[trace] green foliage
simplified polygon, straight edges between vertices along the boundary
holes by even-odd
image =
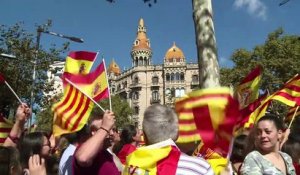
[[[43,49],[41,44],[37,52],[37,43],[35,34],[30,33],[23,29],[23,23],[17,23],[12,26],[0,25],[0,53],[5,53],[15,55],[16,57],[15,59],[11,59],[5,58],[0,57],[0,69],[2,74],[4,74],[7,81],[24,102],[30,103],[30,95],[32,88],[33,63],[34,63],[36,57],[37,62],[36,73],[36,79],[35,84],[33,88],[34,92],[34,103],[43,108],[44,102],[48,101],[48,97],[42,95],[44,94],[42,93],[52,91],[53,89],[51,82],[47,82],[47,77],[46,72],[49,68],[50,63],[51,65],[56,59],[57,61],[60,54],[68,50],[68,43],[64,44],[60,50],[54,45],[48,50]],[[18,103],[16,99],[6,86],[0,84],[0,109],[3,109],[4,107],[11,108],[15,109]],[[38,26],[47,31],[51,26],[51,21],[48,21],[48,23],[42,26]]]
[[[128,103],[125,99],[123,99],[118,95],[116,95],[111,97],[112,109],[116,117],[116,125],[118,128],[122,128],[125,125],[134,123],[135,122],[131,120],[130,116],[132,116],[133,112]],[[109,100],[107,99],[105,100],[104,100],[99,103],[105,110],[110,108],[109,105]],[[100,108],[95,105],[94,110],[101,110]]]
[[[220,72],[221,72],[221,84],[227,86],[231,84],[236,87],[243,78],[253,69],[259,64],[263,67],[263,71],[262,82],[260,88],[261,90],[266,92],[268,90],[271,94],[280,88],[282,85],[296,74],[299,73],[300,67],[300,41],[299,36],[289,35],[284,35],[284,32],[282,28],[280,28],[269,34],[264,44],[256,46],[251,52],[245,49],[238,49],[232,54],[231,59],[236,65],[232,68],[222,68]],[[275,102],[273,108],[275,112],[282,112],[284,107],[279,107],[282,105]]]

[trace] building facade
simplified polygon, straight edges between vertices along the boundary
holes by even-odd
[[[150,105],[157,103],[166,105],[173,107],[176,98],[179,98],[197,88],[199,84],[198,65],[199,64],[187,63],[183,52],[174,42],[170,49],[167,50],[161,64],[157,65],[152,65],[152,51],[150,41],[147,36],[146,28],[143,19],[140,19],[138,27],[136,39],[134,40],[131,52],[132,67],[122,72],[115,60],[112,60],[107,70],[108,74],[111,93],[113,95],[119,95],[128,101],[134,112],[132,119],[138,123],[140,128],[145,109]]]

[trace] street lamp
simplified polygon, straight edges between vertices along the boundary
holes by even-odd
[[[35,56],[33,64],[32,84],[31,91],[31,99],[30,103],[31,111],[33,111],[34,97],[34,89],[36,77],[36,69],[38,54],[39,53],[40,41],[41,33],[43,33],[55,36],[62,38],[64,38],[74,42],[82,43],[85,41],[81,38],[79,38],[72,36],[68,36],[64,35],[49,31],[45,30],[40,26],[38,26],[37,31],[37,38],[35,52]],[[32,123],[32,115],[29,120],[29,127],[28,127],[29,129]]]

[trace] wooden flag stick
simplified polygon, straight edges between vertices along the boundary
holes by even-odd
[[[64,78],[66,81],[77,89],[87,97],[95,104],[97,105],[95,106],[98,106],[104,113],[105,111],[97,102],[84,92],[76,85],[68,79],[66,78]]]
[[[293,122],[297,112],[299,108],[299,106],[296,107],[298,108],[296,108],[291,121],[289,124],[288,128],[289,130]]]
[[[23,103],[19,97],[12,88],[7,82],[8,81],[4,81],[7,86],[15,96],[21,104]]]
[[[104,64],[104,66],[106,78],[108,88],[109,100],[110,111],[112,111],[112,105],[110,92],[110,88],[108,80],[107,76],[108,77],[107,75],[106,66],[104,58],[102,60]]]

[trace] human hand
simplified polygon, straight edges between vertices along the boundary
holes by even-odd
[[[17,109],[15,117],[16,117],[16,122],[20,123],[21,124],[25,124],[28,119],[31,115],[31,111],[27,104],[23,103],[19,105]]]
[[[39,158],[41,157],[37,154],[34,155],[29,158],[29,159],[28,163],[30,175],[46,175],[45,159],[43,158]]]
[[[111,130],[112,126],[113,127],[115,123],[115,117],[113,112],[108,110],[106,110],[103,116],[102,124],[101,128],[102,127],[108,130],[108,131]]]

